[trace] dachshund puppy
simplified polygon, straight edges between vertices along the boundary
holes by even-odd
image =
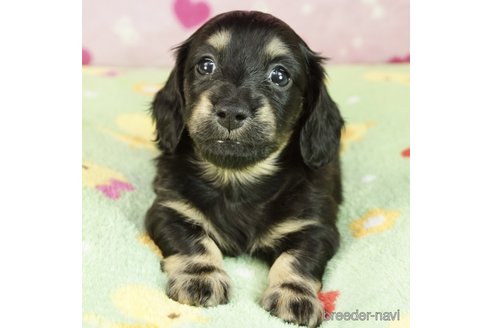
[[[156,125],[156,141],[162,154],[156,159],[157,175],[153,183],[156,199],[146,215],[146,229],[164,255],[163,268],[168,275],[167,295],[182,304],[208,307],[228,303],[232,283],[223,268],[223,256],[235,256],[246,253],[263,259],[270,265],[269,284],[261,299],[261,306],[272,314],[286,321],[313,327],[321,324],[324,312],[317,295],[325,267],[338,248],[339,236],[336,226],[337,210],[342,198],[339,158],[339,142],[343,122],[338,109],[325,88],[322,61],[288,25],[273,16],[258,12],[235,11],[215,16],[176,49],[176,63],[165,85],[156,95],[152,105],[152,115]]]

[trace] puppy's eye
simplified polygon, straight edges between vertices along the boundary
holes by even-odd
[[[286,69],[280,66],[276,66],[271,72],[269,76],[269,78],[272,82],[273,83],[281,87],[283,87],[287,86],[290,80],[290,77]]]
[[[211,59],[207,57],[204,58],[203,57],[197,65],[197,70],[200,74],[204,75],[211,74],[214,72],[216,67],[214,61]]]

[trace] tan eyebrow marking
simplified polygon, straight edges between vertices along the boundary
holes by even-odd
[[[268,57],[273,58],[280,56],[290,55],[290,51],[287,45],[277,37],[273,37],[266,46],[265,48],[265,52]]]
[[[231,37],[231,32],[227,30],[221,30],[213,34],[208,38],[207,43],[209,44],[218,50],[222,50],[229,44]]]

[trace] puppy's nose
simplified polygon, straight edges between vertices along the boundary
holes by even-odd
[[[238,128],[242,126],[246,120],[250,115],[247,109],[240,106],[229,106],[227,107],[223,107],[217,110],[216,114],[219,124],[226,128],[230,131]]]

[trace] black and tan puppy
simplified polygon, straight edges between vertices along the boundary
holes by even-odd
[[[200,306],[213,306],[229,302],[231,282],[223,267],[223,255],[233,256],[245,253],[262,258],[270,265],[269,284],[260,302],[264,309],[286,321],[309,326],[319,326],[323,317],[323,308],[317,297],[326,263],[336,252],[339,242],[339,234],[336,227],[337,208],[342,198],[339,159],[339,142],[343,121],[335,104],[325,89],[322,61],[288,25],[270,15],[258,12],[236,11],[215,16],[177,48],[176,63],[165,86],[155,96],[152,109],[157,131],[157,141],[162,154],[157,160],[157,175],[154,182],[156,200],[147,213],[146,226],[149,234],[161,250],[165,258],[163,266],[169,277],[167,291],[170,298],[182,303]]]

